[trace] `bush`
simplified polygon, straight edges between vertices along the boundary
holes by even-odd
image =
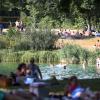
[[[39,23],[39,25],[38,23],[39,28],[45,29],[46,28],[51,28],[49,29],[55,28],[60,26],[60,25],[59,21],[55,20],[48,16],[47,16],[43,18],[42,18]]]
[[[34,50],[50,50],[55,49],[55,43],[58,39],[58,36],[51,32],[51,30],[46,29],[44,30],[31,30],[30,32],[30,30],[26,32],[27,36],[28,36],[31,43],[31,48]]]
[[[11,27],[12,28],[9,28],[7,35],[8,37],[14,39],[16,36],[18,32],[17,32],[15,28]]]
[[[70,61],[67,62],[72,63],[73,63],[73,59],[77,59],[77,63],[81,62],[80,61],[79,56],[79,51],[80,47],[79,46],[67,44],[63,49],[64,54],[66,59]]]
[[[32,57],[33,57],[33,53],[29,51],[26,51],[21,57],[21,62],[29,62]]]
[[[30,42],[28,41],[22,41],[18,43],[14,46],[14,50],[17,51],[21,50],[19,51],[23,50],[21,51],[26,50],[30,50],[31,49],[30,44]]]
[[[0,40],[0,49],[5,49],[7,45],[8,44],[4,41]]]
[[[11,53],[6,53],[2,55],[2,62],[19,62],[19,60],[20,58],[18,53],[13,52]]]
[[[58,52],[51,51],[53,52],[49,51],[39,51],[35,52],[27,51],[22,55],[21,60],[21,62],[29,62],[32,57],[35,59],[35,62],[40,63],[53,63],[58,62],[60,57],[58,56]]]
[[[63,52],[65,56],[65,57],[68,61],[70,63],[74,63],[78,64],[83,62],[85,60],[87,63],[90,55],[90,52],[86,50],[85,49],[80,47],[81,46],[68,44],[63,48]]]
[[[60,58],[58,54],[60,52],[55,51],[57,52],[53,51],[45,51],[43,55],[42,54],[42,59],[43,59],[42,63],[54,63],[59,62]]]
[[[87,61],[85,62],[88,63],[90,55],[92,55],[90,54],[92,53],[87,50],[83,48],[80,48],[79,53],[80,51],[79,55],[80,59],[80,63],[83,63],[83,61]]]

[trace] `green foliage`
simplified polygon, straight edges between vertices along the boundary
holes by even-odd
[[[71,45],[67,44],[63,49],[64,55],[65,53],[65,58],[71,60],[68,62],[73,63],[73,61],[77,60],[76,61],[76,63],[79,63],[79,53],[80,47],[75,45]]]
[[[83,28],[84,25],[85,27],[85,23],[83,18],[79,16],[78,18],[75,18],[74,28],[77,29]]]
[[[46,63],[44,62],[51,63],[59,62],[59,58],[60,58],[58,54],[57,55],[57,50],[56,52],[46,51],[43,56],[44,61],[42,62]],[[58,51],[58,53],[59,53],[59,52]]]
[[[11,28],[13,27],[9,28],[7,35],[8,37],[14,39],[16,34],[17,34],[17,30],[16,32],[15,28]]]
[[[1,52],[0,53],[0,61],[3,62],[29,62],[30,58],[34,57],[35,61],[35,62],[40,63],[48,63],[46,64],[50,63],[48,64],[53,63],[51,64],[59,63],[60,60],[64,58],[70,65],[70,63],[79,64],[79,63],[82,64],[85,60],[87,64],[94,64],[96,63],[96,59],[99,55],[100,57],[100,51],[98,51],[92,52],[82,48],[80,46],[67,44],[66,47],[62,48],[64,49],[53,51],[33,51],[35,50],[28,51],[30,50],[26,51],[14,52],[12,50]]]
[[[18,42],[13,48],[14,48],[14,51],[21,51],[22,49],[22,51],[26,50],[30,50],[31,49],[30,45],[30,41],[20,41],[22,42]]]
[[[56,20],[55,20],[48,16],[47,16],[43,18],[42,18],[39,23],[38,26],[39,27],[43,29],[47,28],[52,29],[50,28],[55,28],[60,26],[60,23]]]
[[[0,1],[1,7],[2,10],[6,9],[6,11],[9,10],[11,11],[12,9],[16,8],[21,11],[21,18],[24,22],[27,25],[31,25],[33,22],[34,26],[34,27],[38,27],[38,24],[39,22],[42,28],[42,25],[44,25],[46,20],[47,20],[49,25],[47,26],[52,26],[51,24],[53,23],[54,25],[53,26],[54,28],[57,22],[58,24],[59,22],[59,26],[63,25],[66,26],[67,26],[68,23],[63,23],[63,22],[67,19],[71,19],[75,26],[75,28],[79,28],[82,26],[80,25],[84,25],[83,22],[88,26],[88,29],[91,29],[91,26],[96,26],[94,27],[98,28],[100,15],[100,0],[24,0],[26,1],[20,0],[22,1],[14,0],[16,1],[10,0],[6,0],[2,1],[2,0]],[[47,18],[48,19],[50,20],[48,22]],[[24,13],[23,15],[22,13],[23,11]],[[81,23],[79,22],[82,22],[82,24]],[[47,24],[44,26],[45,27]],[[28,15],[30,16],[27,16]]]
[[[32,57],[34,57],[35,61],[35,62],[40,63],[48,63],[46,64],[50,63],[54,63],[52,64],[59,62],[60,60],[60,58],[59,51],[24,51],[26,52],[22,51],[23,52],[19,51],[21,52],[16,52],[10,51],[9,53],[1,52],[0,53],[0,61],[3,62],[16,62],[14,63],[19,62],[29,62]]]
[[[31,3],[30,5],[26,5],[26,7],[30,14],[31,15],[26,17],[22,20],[24,21],[25,24],[26,22],[26,25],[30,26],[30,25],[34,27],[35,28],[36,27],[36,23],[38,19],[37,17],[38,11]],[[23,18],[23,16],[21,17]]]
[[[6,40],[8,45],[7,48],[12,48],[16,43],[20,42],[21,38],[21,33],[18,31],[13,27],[9,28],[8,32],[6,34]]]
[[[28,51],[24,53],[21,58],[21,62],[29,62],[29,60],[33,57],[35,60],[35,62],[40,63],[52,63],[59,62],[59,58],[60,58],[58,54],[56,54],[60,52],[51,51],[53,52],[49,51],[38,51],[36,52]]]
[[[30,28],[28,27],[25,32],[21,32],[17,31],[14,29],[13,28],[9,29],[9,30],[6,36],[4,37],[6,38],[1,41],[0,39],[0,48],[5,48],[5,47],[7,48],[14,49],[14,51],[17,51],[24,50],[22,51],[27,50],[31,50],[29,49],[34,50],[51,50],[55,49],[55,43],[58,39],[58,36],[56,35],[52,32],[51,31],[50,29],[34,29],[34,27],[30,26]],[[4,36],[0,37],[1,38]]]
[[[0,51],[0,63],[2,60],[2,53]]]
[[[71,20],[66,18],[63,22],[62,21],[61,27],[66,28],[70,28],[68,29],[73,28],[73,24]]]
[[[2,55],[2,60],[1,58],[2,62],[18,62],[19,61],[19,57],[18,53],[12,53],[14,52],[10,53],[6,53]]]
[[[4,41],[0,40],[0,49],[5,49],[7,47],[7,43]]]
[[[96,59],[97,57],[96,52],[91,52],[90,57],[89,55],[88,63],[92,64],[96,64]]]
[[[30,39],[31,44],[31,48],[34,50],[51,50],[55,48],[54,46],[56,41],[58,40],[58,36],[53,33],[49,30],[48,29],[40,30],[36,29],[38,30],[34,30],[34,27],[33,30],[31,26],[31,32],[30,30],[25,33],[28,34],[29,39],[28,37],[29,41]]]
[[[33,57],[33,53],[29,51],[27,51],[22,55],[21,60],[21,62],[29,62],[29,60]]]
[[[96,55],[99,56],[100,56],[100,50],[98,49],[96,49]]]
[[[87,64],[89,59],[89,58],[92,53],[87,50],[83,48],[80,48],[80,53],[79,58],[80,56],[80,61],[81,63],[85,61],[86,61]]]
[[[62,51],[64,52],[65,57],[68,61],[70,63],[78,63],[76,64],[80,63],[84,63],[82,62],[85,61],[88,63],[93,63],[94,60],[95,62],[95,59],[90,59],[94,57],[92,56],[96,56],[96,54],[93,55],[93,53],[85,49],[80,47],[81,46],[75,45],[73,45],[67,44],[66,47],[64,47]],[[90,62],[90,61],[91,61],[91,62]]]

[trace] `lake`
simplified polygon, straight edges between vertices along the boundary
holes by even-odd
[[[42,73],[43,77],[44,80],[49,79],[50,79],[52,75],[55,75],[57,79],[61,80],[65,78],[67,78],[72,75],[76,75],[79,79],[89,79],[96,78],[100,78],[100,74],[97,74],[95,68],[96,67],[92,65],[86,68],[86,70],[82,69],[82,65],[67,65],[66,69],[62,68],[64,67],[56,66],[52,66],[52,67],[46,64],[40,64],[39,67],[40,65],[40,69]],[[13,63],[0,63],[0,74],[9,75],[11,71],[12,72],[16,72],[15,71],[17,67],[17,64]]]

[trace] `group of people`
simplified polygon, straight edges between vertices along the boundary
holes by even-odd
[[[31,58],[30,63],[28,64],[23,63],[19,64],[15,73],[11,72],[11,76],[13,80],[13,84],[15,84],[19,83],[20,78],[24,77],[23,78],[23,79],[28,78],[32,78],[35,80],[33,81],[38,81],[42,79],[42,74],[39,68],[39,66],[34,63],[34,58]]]
[[[54,96],[53,100],[57,100],[55,99],[60,100],[100,100],[100,93],[98,92],[93,92],[89,87],[85,88],[82,86],[81,85],[77,77],[76,76],[72,76],[68,78],[67,84],[64,91],[64,95],[62,96],[60,96],[54,95],[53,98]]]
[[[61,27],[61,29],[57,31],[58,36],[62,37],[63,38],[71,37],[80,38],[84,36],[92,36],[93,35],[91,31],[86,30],[82,29],[84,30],[77,30],[63,29]]]
[[[100,98],[100,93],[96,92],[92,92],[91,90],[87,88],[87,89],[81,86],[77,77],[76,76],[73,76],[69,77],[66,83],[65,89],[64,90],[64,94],[60,96],[49,95],[48,93],[47,97],[42,97],[45,98],[48,100],[99,100]],[[36,82],[42,79],[42,75],[38,65],[35,64],[34,59],[35,58],[31,58],[30,63],[28,64],[22,63],[18,65],[17,70],[15,74],[14,82],[18,83],[18,78],[23,77],[33,77],[31,78],[35,79]],[[9,97],[9,93],[7,96],[6,94],[6,98],[14,98],[12,97],[16,96],[16,100],[23,100],[21,99],[26,96],[23,96],[26,95],[27,95],[25,91],[23,92],[24,91],[19,91],[21,94],[17,94],[17,97],[15,94],[18,92],[14,93],[14,96],[12,93]],[[43,100],[45,100],[38,97],[37,96],[32,94],[29,91],[28,94],[29,96],[28,97],[32,98],[32,99],[23,99],[24,100],[33,100],[33,97],[34,98],[35,98],[34,100]],[[15,100],[13,99],[4,99],[7,100]],[[22,93],[23,95],[21,95]],[[42,91],[43,93],[43,90]]]

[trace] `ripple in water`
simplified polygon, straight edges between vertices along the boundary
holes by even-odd
[[[66,69],[65,69],[62,67],[56,67],[58,66],[53,67],[45,66],[46,67],[41,67],[41,70],[43,77],[44,80],[49,79],[50,79],[52,75],[55,75],[57,79],[61,80],[65,78],[67,78],[73,75],[75,75],[80,79],[89,79],[96,78],[100,78],[100,74],[98,75],[93,67],[90,67],[85,70],[84,70],[80,67],[66,67]]]

